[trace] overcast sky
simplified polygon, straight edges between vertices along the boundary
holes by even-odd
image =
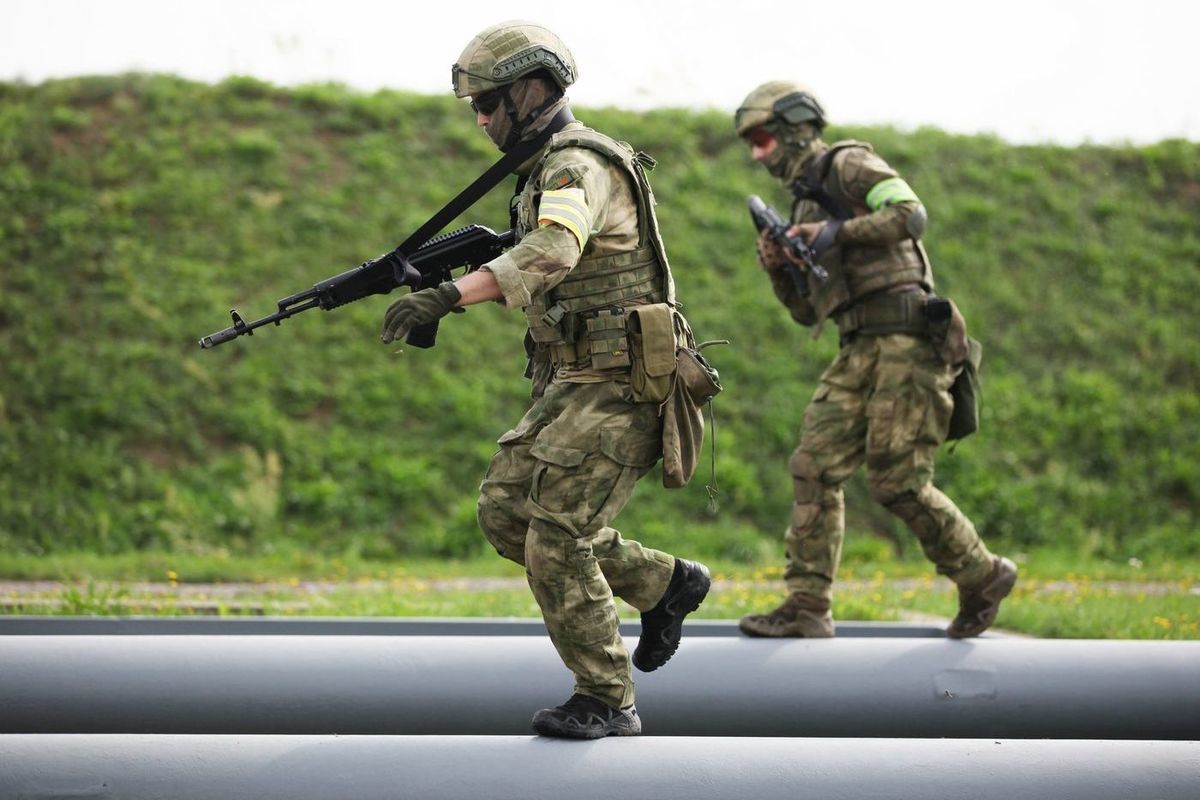
[[[475,32],[496,22],[517,17],[534,19],[556,31],[572,49],[580,66],[580,82],[569,92],[576,105],[641,109],[668,106],[733,110],[750,89],[768,79],[787,78],[812,85],[834,121],[859,124],[932,125],[956,132],[992,132],[1014,142],[1148,142],[1173,137],[1200,140],[1200,73],[1196,57],[1200,3],[1183,0],[1144,0],[1140,2],[1036,0],[857,0],[853,2],[669,0],[613,0],[527,4],[457,0],[442,2],[390,0],[0,0],[0,79],[39,82],[47,78],[137,70],[172,73],[208,82],[243,73],[282,85],[334,81],[368,91],[386,87],[429,93],[449,93],[449,66]]]

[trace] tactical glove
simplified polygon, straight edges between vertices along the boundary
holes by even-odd
[[[454,309],[462,295],[453,282],[445,282],[436,287],[414,292],[399,298],[390,305],[385,315],[381,339],[385,343],[402,339],[415,327],[437,321]]]
[[[787,259],[783,250],[770,235],[769,231],[765,230],[760,233],[756,242],[756,252],[759,264],[766,271],[773,272],[790,263]]]

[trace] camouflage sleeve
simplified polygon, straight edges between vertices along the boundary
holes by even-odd
[[[865,213],[845,221],[836,240],[841,243],[884,244],[919,237],[924,227],[925,211],[918,197],[898,173],[876,154],[863,148],[849,148],[836,154],[834,164],[844,192],[852,202],[856,210]]]
[[[537,227],[523,236],[517,245],[483,267],[494,274],[503,294],[504,305],[509,308],[522,308],[560,283],[579,260],[588,240],[601,223],[610,191],[610,173],[589,150],[567,149],[553,154],[541,172]]]
[[[581,253],[577,239],[568,229],[557,226],[544,226],[530,232],[516,246],[482,267],[494,274],[502,292],[504,305],[508,308],[522,308],[531,304],[533,298],[548,291],[560,282],[579,260]]]

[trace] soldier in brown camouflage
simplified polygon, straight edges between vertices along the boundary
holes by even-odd
[[[676,345],[667,325],[668,341],[656,341],[636,319],[675,312],[674,286],[654,213],[654,200],[644,172],[651,159],[573,120],[552,136],[543,150],[521,167],[514,214],[518,243],[511,250],[457,281],[401,297],[387,311],[382,340],[400,340],[413,326],[439,319],[455,307],[491,300],[525,313],[535,402],[515,427],[503,435],[481,486],[477,517],[484,534],[501,556],[523,565],[555,649],[575,677],[574,693],[564,704],[536,712],[532,725],[541,735],[584,738],[640,733],[629,657],[619,631],[615,596],[641,611],[642,633],[631,662],[644,672],[659,668],[677,650],[684,617],[701,603],[711,583],[706,567],[625,539],[611,524],[642,478],[662,455],[661,397],[648,397],[632,377],[649,349],[674,355]],[[508,22],[488,28],[472,39],[451,69],[455,95],[469,99],[478,124],[502,151],[538,134],[568,105],[562,91],[578,77],[575,61],[564,43],[550,31],[534,23]]]
[[[932,484],[935,452],[946,438],[953,405],[949,390],[961,370],[966,350],[965,324],[955,308],[949,329],[931,326],[927,308],[933,296],[933,275],[921,240],[927,212],[909,185],[864,142],[846,141],[828,145],[820,138],[826,120],[820,104],[804,86],[775,80],[752,90],[735,114],[736,131],[749,145],[752,156],[795,195],[790,233],[810,243],[829,276],[824,281],[806,269],[799,284],[788,275],[791,266],[804,269],[765,233],[758,238],[757,254],[776,295],[798,323],[817,329],[831,318],[838,327],[841,349],[824,373],[805,413],[799,445],[788,463],[795,487],[792,517],[786,536],[788,597],[772,612],[743,616],[739,628],[750,636],[830,637],[835,634],[830,602],[844,535],[843,483],[865,462],[871,496],[911,528],[929,560],[958,587],[960,609],[946,633],[953,638],[976,637],[993,623],[1001,600],[1012,590],[1018,572],[1011,561],[991,554],[962,510]]]

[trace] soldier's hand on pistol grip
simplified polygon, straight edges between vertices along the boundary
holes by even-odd
[[[756,253],[759,264],[764,271],[773,272],[787,265],[789,261],[786,257],[783,249],[771,236],[769,230],[762,230],[756,241]]]
[[[425,289],[402,296],[393,302],[386,311],[381,338],[384,343],[402,339],[415,327],[437,321],[452,311],[461,298],[461,293],[453,282],[447,281],[434,288]]]
[[[789,228],[787,233],[791,238],[799,235],[805,244],[811,247],[825,227],[826,222],[810,222],[797,224]]]

